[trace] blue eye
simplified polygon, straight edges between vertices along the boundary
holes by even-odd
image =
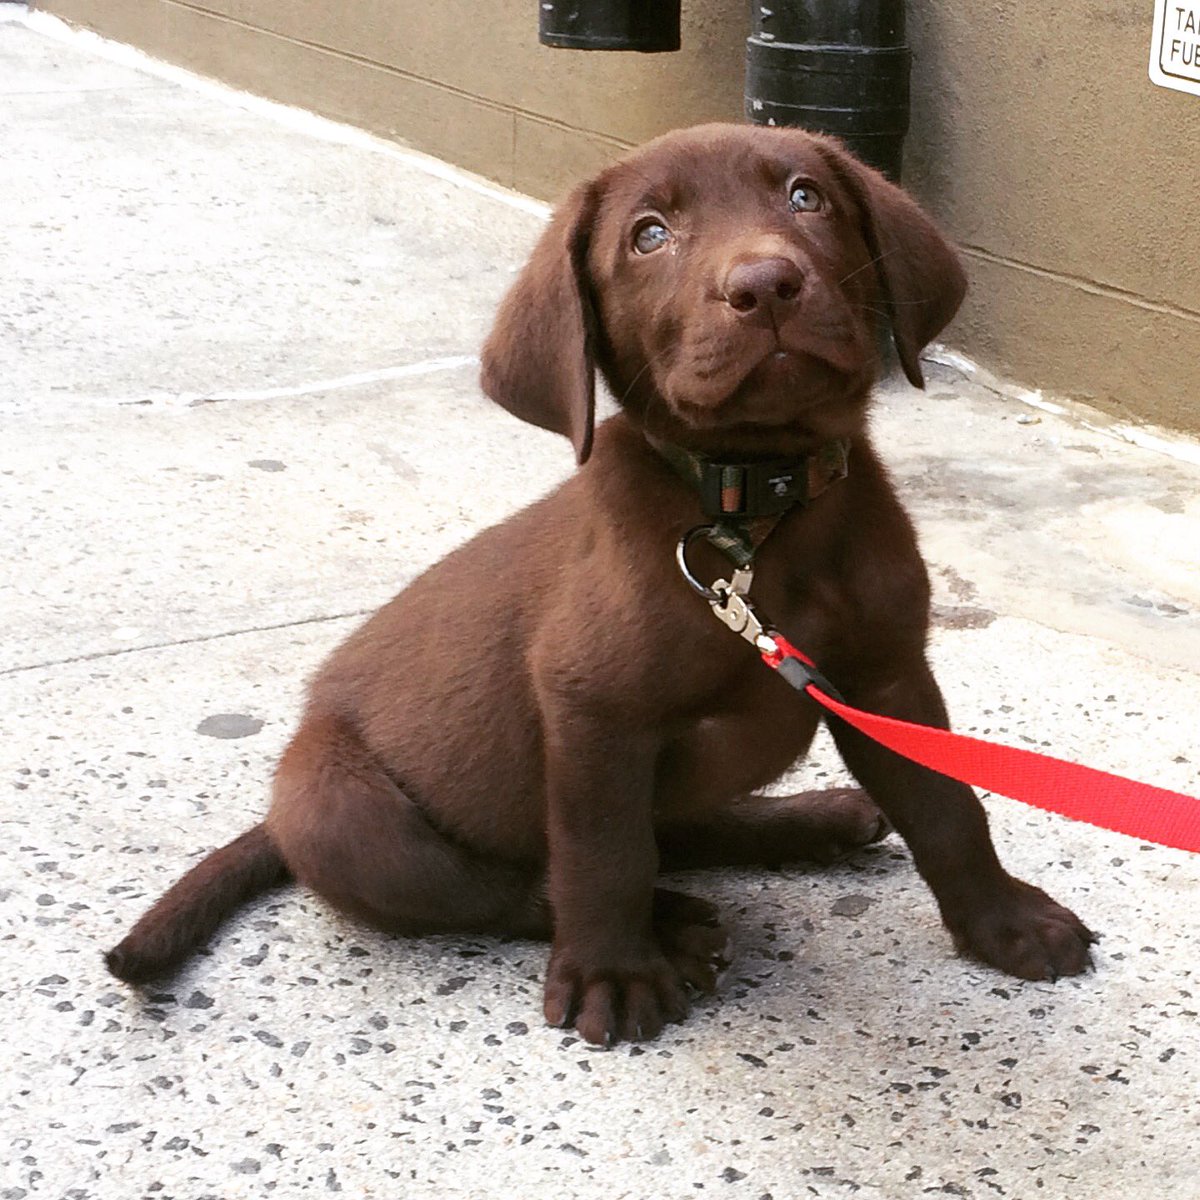
[[[812,184],[805,181],[796,181],[791,186],[789,197],[789,204],[793,212],[812,212],[819,211],[823,206],[823,200],[821,194]]]
[[[641,254],[650,254],[666,245],[671,239],[671,234],[667,227],[659,221],[646,221],[636,227],[634,234],[634,249]]]

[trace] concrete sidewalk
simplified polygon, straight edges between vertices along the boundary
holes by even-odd
[[[0,4],[0,238],[4,267],[0,364],[0,550],[3,554],[0,716],[4,837],[0,847],[0,1198],[215,1200],[273,1196],[602,1198],[910,1196],[1198,1198],[1200,859],[1045,816],[998,796],[986,800],[1003,858],[1102,930],[1096,974],[1055,984],[1022,984],[957,959],[903,847],[895,838],[832,870],[713,871],[689,883],[721,904],[735,932],[737,959],[723,990],[653,1044],[600,1053],[540,1023],[541,945],[465,938],[393,940],[353,926],[294,889],[245,910],[169,988],[139,997],[105,975],[99,953],[201,852],[231,838],[264,811],[270,769],[296,718],[304,677],[352,626],[440,553],[549,488],[572,469],[567,445],[490,408],[478,393],[473,359],[494,305],[541,225],[537,208],[380,143],[122,61]],[[1200,789],[1200,447],[1180,441],[1157,453],[1087,427],[1088,414],[1037,409],[950,355],[940,356],[924,395],[892,384],[879,397],[877,437],[918,520],[937,589],[936,665],[957,726],[1194,793]],[[838,758],[824,741],[799,781],[841,780]]]

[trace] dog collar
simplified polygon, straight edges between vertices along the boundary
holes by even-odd
[[[699,493],[703,513],[706,517],[721,521],[750,521],[782,514],[795,506],[807,504],[848,473],[849,440],[839,439],[826,443],[813,453],[796,457],[764,460],[734,460],[709,457],[648,436],[649,443],[674,470]]]
[[[834,483],[848,475],[849,440],[838,439],[825,443],[812,453],[796,457],[761,460],[716,459],[646,435],[650,445],[699,496],[703,513],[712,523],[693,532],[703,531],[705,538],[739,568],[750,566],[756,551],[786,513],[795,507],[807,505]]]

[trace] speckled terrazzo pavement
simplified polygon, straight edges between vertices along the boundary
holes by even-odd
[[[1003,858],[1102,930],[1095,974],[1055,984],[1023,984],[956,959],[905,850],[894,838],[833,869],[695,873],[684,885],[719,902],[733,930],[737,956],[721,992],[653,1044],[599,1052],[540,1023],[541,946],[470,938],[395,940],[352,926],[294,889],[249,906],[181,976],[140,996],[105,975],[99,954],[193,858],[237,833],[264,810],[269,772],[296,716],[304,677],[357,620],[442,551],[541,492],[570,469],[566,447],[487,408],[468,365],[429,361],[473,354],[496,298],[537,228],[536,217],[370,148],[334,144],[10,21],[0,23],[1,249],[10,274],[0,350],[0,552],[5,562],[0,667],[0,1200],[236,1200],[263,1197],[866,1197],[1194,1198],[1200,1068],[1200,860],[986,799]],[[937,591],[936,665],[957,726],[1187,790],[1199,789],[1200,469],[998,397],[946,360],[923,395],[885,388],[875,424],[919,522]],[[797,782],[844,778],[825,740]],[[323,391],[319,382],[408,366],[413,373]]]

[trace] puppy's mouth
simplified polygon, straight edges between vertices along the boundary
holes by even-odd
[[[808,329],[790,337],[776,333],[775,342],[750,370],[751,375],[764,369],[771,371],[786,369],[798,371],[817,362],[847,375],[857,376],[862,371],[864,351],[858,339],[845,330],[828,331]]]
[[[821,361],[817,356],[807,352],[778,345],[761,357],[746,374],[739,386],[739,390],[749,387],[768,389],[775,385],[803,384],[805,376],[813,370],[814,360]]]
[[[694,388],[684,387],[676,391],[669,404],[684,422],[698,429],[721,427],[733,424],[786,425],[815,409],[859,390],[864,368],[862,354],[850,345],[837,346],[823,340],[815,346],[785,343],[776,336],[768,348],[747,364],[730,363],[726,370],[710,376]]]
[[[830,371],[824,360],[804,351],[778,345],[759,358],[740,377],[724,399],[715,406],[699,403],[691,406],[685,397],[684,404],[697,410],[708,409],[712,416],[718,416],[722,411],[749,416],[757,413],[768,423],[774,414],[799,416],[808,409],[825,402],[831,396],[828,386]]]

